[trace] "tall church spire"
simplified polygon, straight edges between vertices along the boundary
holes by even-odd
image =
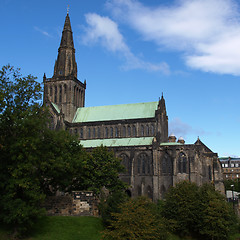
[[[54,78],[58,78],[71,77],[77,78],[77,66],[75,58],[75,52],[73,40],[73,36],[71,26],[69,15],[67,12],[67,15],[65,19],[64,27],[62,32],[62,36],[60,46],[58,50],[58,55],[57,59],[55,63],[54,72]]]

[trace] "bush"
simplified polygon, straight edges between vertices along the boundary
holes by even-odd
[[[154,204],[148,199],[144,197],[141,197],[137,199],[132,199],[122,204],[120,208],[121,212],[113,214],[113,219],[110,226],[104,231],[103,239],[108,240],[120,240],[124,239],[133,240],[157,240],[166,239],[167,234],[166,233],[164,225],[162,222],[162,219],[158,218],[155,214],[156,209],[156,205]]]

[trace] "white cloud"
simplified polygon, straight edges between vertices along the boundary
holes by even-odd
[[[187,137],[187,135],[191,134],[195,134],[199,136],[207,134],[206,133],[204,130],[200,129],[194,129],[193,127],[186,123],[182,122],[183,121],[179,118],[175,118],[170,122],[169,123],[169,131],[170,135],[172,133],[177,136]]]
[[[85,15],[88,26],[85,29],[86,33],[83,38],[83,42],[86,44],[95,43],[99,42],[108,50],[115,53],[120,53],[124,57],[126,64],[122,67],[125,69],[144,69],[150,71],[159,71],[168,74],[169,72],[169,68],[167,64],[163,62],[164,63],[155,64],[144,61],[138,58],[131,52],[118,28],[118,25],[113,21],[110,18],[101,16],[94,13],[90,13]]]
[[[154,41],[158,46],[180,51],[182,53],[187,65],[193,68],[208,72],[227,74],[240,75],[240,18],[238,6],[236,2],[232,0],[183,0],[175,1],[172,5],[160,6],[153,8],[145,6],[136,0],[108,0],[107,5],[117,20],[121,20],[139,32],[145,41]]]
[[[35,26],[34,29],[44,35],[48,37],[52,37],[49,33]]]

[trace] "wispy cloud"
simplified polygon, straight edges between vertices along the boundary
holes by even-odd
[[[140,33],[145,41],[152,41],[162,48],[173,49],[179,51],[182,55],[187,65],[193,68],[208,72],[212,72],[222,74],[227,74],[240,75],[240,19],[239,8],[235,0],[184,0],[176,1],[171,5],[160,5],[154,8],[148,7],[136,0],[108,0],[106,4],[116,20],[124,22]]]
[[[101,16],[94,13],[90,13],[85,15],[88,26],[85,29],[85,34],[83,38],[83,43],[88,44],[99,43],[109,51],[120,54],[125,60],[124,69],[144,69],[150,71],[159,71],[165,74],[170,73],[169,66],[164,62],[156,64],[145,61],[135,56],[127,45],[123,36],[120,32],[117,23],[110,19],[111,18]]]
[[[208,133],[201,129],[194,129],[193,127],[186,123],[182,122],[183,121],[179,118],[175,118],[170,122],[169,123],[169,133],[172,133],[177,136],[187,137],[187,135],[191,134],[195,134],[199,136],[205,135],[208,134]]]
[[[49,33],[35,26],[34,29],[44,35],[48,37],[52,37]]]

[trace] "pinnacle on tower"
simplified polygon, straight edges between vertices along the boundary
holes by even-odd
[[[67,12],[67,15],[65,19],[64,27],[63,28],[61,41],[60,46],[58,50],[58,56],[55,64],[54,71],[54,78],[61,78],[72,77],[77,78],[77,66],[75,58],[75,52],[73,40],[73,36],[71,26],[69,15]]]

